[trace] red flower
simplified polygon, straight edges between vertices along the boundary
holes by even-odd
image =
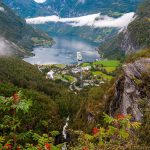
[[[85,147],[81,150],[89,150],[88,147]]]
[[[4,148],[7,150],[9,150],[13,148],[11,144],[5,144]]]
[[[126,118],[125,117],[125,115],[123,114],[118,114],[116,118],[119,120]]]
[[[99,131],[99,129],[97,128],[93,128],[92,131],[93,135],[97,134]]]
[[[18,94],[16,92],[13,96],[14,103],[15,101],[16,103],[19,102],[20,98]]]
[[[17,147],[16,150],[21,150],[21,148],[19,147]]]
[[[51,150],[51,146],[52,148],[51,144],[47,143],[45,145],[45,150]]]

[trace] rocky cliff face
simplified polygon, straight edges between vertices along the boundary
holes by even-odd
[[[134,43],[131,37],[131,35],[129,31],[127,30],[126,29],[123,33],[123,39],[121,41],[120,45],[120,49],[126,53],[124,54],[130,54],[140,49],[142,47],[140,47]]]
[[[150,18],[150,12],[149,14],[150,6],[150,1],[148,0],[144,0],[144,1],[140,6],[136,13],[135,19],[128,25],[127,29],[124,30],[117,35],[113,37],[109,40],[104,43],[99,47],[99,51],[104,53],[104,57],[110,58],[112,59],[116,58],[119,59],[126,55],[124,54],[129,54],[139,50],[141,49],[148,48],[150,47]]]
[[[142,115],[139,104],[141,100],[147,99],[150,101],[150,58],[142,58],[138,60],[137,60],[133,63],[129,63],[124,65],[123,68],[123,76],[119,78],[116,82],[115,96],[113,100],[111,101],[109,109],[109,113],[113,116],[117,113],[127,114],[131,114],[134,120],[141,120]]]

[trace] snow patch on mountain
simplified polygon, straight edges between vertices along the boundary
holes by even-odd
[[[55,15],[51,16],[39,17],[34,18],[30,18],[26,19],[26,22],[29,24],[44,24],[49,22],[53,22],[57,23],[58,22],[65,23],[74,27],[80,26],[89,26],[97,28],[112,27],[118,28],[122,28],[127,27],[130,22],[134,20],[135,16],[135,13],[133,12],[129,12],[131,13],[127,13],[118,18],[113,18],[106,15],[101,15],[100,13],[89,15],[79,17],[69,18],[60,18],[60,17]]]
[[[3,12],[6,10],[4,8],[0,6],[0,11]]]
[[[42,3],[46,2],[46,0],[33,0],[37,3]]]

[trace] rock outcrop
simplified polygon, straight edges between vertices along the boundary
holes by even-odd
[[[136,51],[141,49],[141,47],[133,42],[133,40],[129,31],[127,29],[125,30],[124,30],[123,34],[123,38],[120,43],[120,49],[126,53],[124,54],[130,54]]]
[[[116,82],[115,91],[115,96],[113,100],[111,101],[109,109],[109,113],[113,116],[117,113],[127,114],[131,114],[133,119],[134,120],[138,121],[141,120],[142,116],[142,115],[139,104],[140,101],[146,99],[150,101],[150,58],[142,58],[138,60],[137,60],[133,63],[129,63],[124,65],[123,68],[123,76],[119,78]]]

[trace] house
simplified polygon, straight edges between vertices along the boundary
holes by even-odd
[[[72,73],[76,74],[77,73],[81,72],[81,69],[79,68],[74,68],[73,70],[72,68]]]
[[[88,66],[80,68],[83,70],[81,71],[89,71],[91,68],[91,66]]]
[[[54,79],[54,70],[53,72],[52,70],[48,72],[46,78],[50,79]]]

